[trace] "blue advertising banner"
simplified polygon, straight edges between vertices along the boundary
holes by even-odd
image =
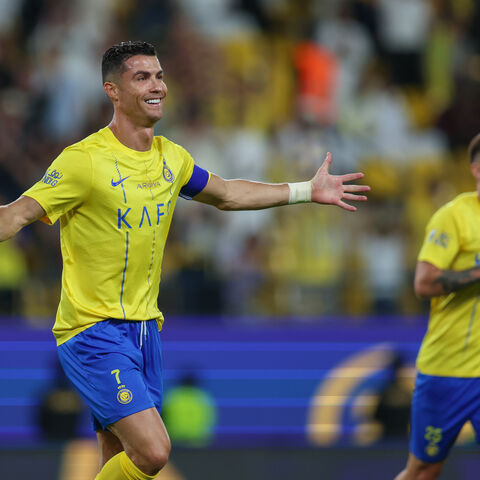
[[[212,397],[217,413],[213,443],[225,446],[327,446],[347,444],[368,444],[377,440],[382,431],[372,416],[381,393],[392,380],[392,360],[400,358],[401,364],[396,373],[406,389],[413,389],[415,358],[426,327],[426,320],[408,324],[405,319],[391,320],[373,319],[356,324],[336,319],[317,325],[300,325],[293,322],[278,326],[228,325],[202,318],[188,319],[168,319],[162,333],[165,374],[164,388],[167,393],[186,375],[194,375],[202,389]],[[57,364],[55,342],[50,332],[22,327],[0,328],[0,442],[35,442],[41,438],[38,420],[39,405],[46,394],[58,381],[59,372]],[[89,414],[84,413],[79,430],[80,435],[90,436]]]

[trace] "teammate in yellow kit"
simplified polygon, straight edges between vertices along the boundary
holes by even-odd
[[[418,296],[431,299],[429,324],[417,360],[418,373],[412,402],[411,423],[410,454],[405,470],[397,476],[395,480],[433,480],[439,476],[445,460],[461,429],[470,420],[480,440],[480,327],[479,323],[480,239],[480,148],[480,133],[472,141],[469,147],[470,167],[478,189],[474,192],[461,194],[438,210],[427,225],[424,243],[419,254],[415,278],[415,291]]]
[[[356,210],[344,200],[366,200],[359,192],[366,192],[370,187],[344,183],[363,177],[361,173],[333,176],[327,172],[332,159],[329,153],[312,181],[289,184],[270,184],[241,180],[225,180],[195,165],[190,155],[181,147],[161,136],[154,136],[154,125],[161,118],[167,90],[160,64],[152,45],[142,42],[125,42],[106,50],[102,62],[104,88],[114,107],[113,119],[108,126],[64,150],[48,169],[43,178],[16,201],[0,208],[0,241],[10,238],[24,226],[39,219],[51,224],[60,219],[63,262],[62,293],[53,332],[57,340],[59,356],[66,373],[92,410],[102,464],[97,480],[152,479],[168,460],[170,442],[159,412],[162,401],[162,373],[160,331],[163,319],[156,302],[160,280],[160,271],[164,247],[176,201],[179,195],[212,205],[223,210],[251,210],[304,202],[332,204],[348,210]]]

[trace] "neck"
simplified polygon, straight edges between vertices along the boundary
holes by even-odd
[[[151,149],[154,135],[154,126],[149,127],[139,126],[131,122],[128,118],[120,117],[114,114],[113,118],[108,126],[119,141],[126,146],[134,150],[141,151],[147,151]]]

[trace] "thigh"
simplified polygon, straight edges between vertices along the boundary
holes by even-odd
[[[138,453],[143,454],[150,451],[154,448],[159,448],[170,449],[170,442],[168,434],[163,422],[156,408],[150,408],[121,419],[109,426],[109,430],[120,440],[127,455],[131,458]]]
[[[92,411],[95,418],[98,422],[97,427],[104,428],[122,418],[155,405],[145,381],[143,370],[143,355],[137,343],[139,335],[137,331],[139,322],[123,322],[111,320],[106,320],[91,327],[59,346],[58,350],[60,360],[67,376],[72,382]]]
[[[410,450],[418,460],[428,463],[436,463],[441,462],[446,458],[460,431],[471,415],[471,404],[469,400],[468,390],[471,385],[471,379],[433,376],[418,374],[412,401],[411,420]]]
[[[417,458],[412,454],[410,453],[405,470],[397,476],[395,480],[415,480],[419,478],[433,479],[438,478],[443,468],[445,461],[438,462],[434,463],[428,463],[421,460]]]

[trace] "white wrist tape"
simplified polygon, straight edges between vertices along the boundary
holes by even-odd
[[[306,203],[311,202],[312,192],[312,181],[303,182],[289,183],[288,184],[290,190],[289,197],[289,204]]]

